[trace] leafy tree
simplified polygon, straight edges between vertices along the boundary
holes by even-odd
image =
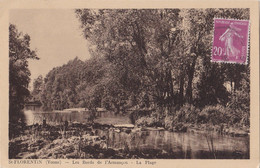
[[[40,101],[40,95],[42,90],[43,84],[43,78],[41,74],[40,76],[39,76],[34,80],[33,85],[33,89],[31,93],[32,96],[34,101]]]
[[[118,78],[113,82],[118,83],[117,90],[124,90],[127,94],[142,97],[141,95],[143,91],[147,92],[157,103],[162,104],[167,100],[169,104],[169,97],[173,98],[172,87],[172,82],[170,65],[164,69],[159,66],[162,64],[164,65],[169,64],[169,56],[172,52],[175,40],[174,34],[171,30],[176,24],[179,10],[106,10],[99,10],[77,9],[76,13],[82,23],[82,27],[84,30],[85,37],[90,41],[96,53],[102,57],[106,58],[113,66],[116,70],[112,76]],[[121,100],[119,96],[117,100]],[[112,96],[116,99],[115,95]]]
[[[10,120],[15,118],[23,107],[24,104],[30,93],[28,89],[28,85],[30,81],[30,72],[28,68],[28,59],[39,59],[37,56],[35,51],[30,49],[30,36],[27,34],[23,35],[22,33],[18,31],[15,25],[11,24],[9,26],[9,114]]]
[[[238,122],[243,125],[249,126],[250,122],[250,83],[249,68],[247,71],[241,74],[242,78],[242,79],[239,83],[239,84],[241,87],[233,92],[232,93],[230,96],[230,100],[227,105],[230,110],[229,110],[232,120],[233,124],[234,123]]]
[[[77,58],[60,67],[55,68],[47,74],[41,95],[41,100],[47,109],[62,109],[70,107],[85,107],[91,109],[102,107],[118,112],[123,112],[134,106],[140,108],[154,108],[158,116],[174,115],[185,103],[201,109],[208,106],[213,107],[220,104],[224,109],[227,105],[236,115],[242,111],[248,111],[249,107],[248,103],[244,103],[241,107],[235,105],[235,98],[239,95],[249,102],[249,91],[242,90],[249,75],[249,66],[212,63],[210,60],[214,17],[231,17],[239,19],[248,19],[249,13],[248,9],[144,9],[140,10],[130,9],[102,9],[98,10],[82,9],[76,9],[76,14],[80,21],[84,35],[90,44],[89,48],[92,58],[84,62],[77,59]],[[232,86],[231,93],[227,87],[227,82]]]
[[[224,85],[227,80],[234,79],[237,87],[239,87],[240,75],[245,69],[241,67],[231,71],[232,66],[218,66],[211,63],[210,58],[212,41],[213,25],[212,25],[214,17],[231,17],[239,19],[248,19],[249,13],[248,9],[162,9],[137,10],[123,9],[117,10],[105,9],[99,10],[81,9],[77,9],[76,13],[81,23],[84,34],[87,40],[90,41],[92,52],[99,56],[104,58],[110,62],[115,70],[111,75],[114,79],[116,90],[123,90],[131,97],[139,97],[143,102],[142,95],[144,91],[149,96],[152,103],[163,107],[181,105],[186,102],[203,106],[207,104],[211,104],[222,103],[227,101],[228,94]],[[121,100],[116,93],[112,96]],[[229,71],[236,73],[229,74]],[[207,98],[207,96],[215,94]]]

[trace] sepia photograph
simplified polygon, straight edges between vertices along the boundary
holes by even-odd
[[[237,159],[250,160],[250,115],[250,66],[250,8],[193,8],[111,9],[107,8],[41,9],[10,9],[9,14],[9,108],[8,135],[8,159],[15,159],[201,159]]]

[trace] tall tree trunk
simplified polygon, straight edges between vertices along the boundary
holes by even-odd
[[[182,106],[184,102],[183,97],[184,99],[184,73],[182,73],[180,78],[179,91],[179,96],[178,97],[179,101],[178,101],[180,105],[181,106]]]
[[[194,56],[193,61],[192,59],[192,64],[189,66],[188,71],[188,83],[186,91],[186,99],[188,103],[192,103],[193,102],[192,93],[192,82],[194,77],[195,67],[196,62],[197,58],[197,56]]]
[[[168,105],[170,105],[171,106],[173,102],[173,81],[171,73],[171,70],[168,70],[166,76],[168,87],[167,91],[168,89],[168,103],[167,101]]]
[[[145,46],[145,42],[143,34],[141,31],[142,31],[137,21],[135,21],[135,27],[133,24],[133,39],[136,43],[139,51],[140,53],[141,59],[140,57],[140,62],[142,65],[142,66],[146,68],[147,66],[145,59],[145,55],[143,55],[147,53],[147,51]],[[136,30],[135,28],[136,26]]]

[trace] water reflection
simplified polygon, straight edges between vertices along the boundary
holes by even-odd
[[[210,152],[210,148],[207,139],[206,134],[189,132],[185,133],[180,133],[165,131],[164,130],[144,131],[134,129],[129,132],[125,131],[116,131],[112,129],[107,130],[97,130],[97,134],[100,136],[105,136],[107,140],[107,146],[111,148],[118,149],[123,149],[127,148],[130,150],[136,150],[156,149],[161,150],[167,152],[176,152],[180,154],[182,158],[203,158],[206,156],[205,152]],[[26,123],[29,125],[37,123],[42,123],[42,120],[45,118],[48,124],[58,124],[64,121],[85,123],[89,114],[86,112],[69,113],[53,112],[45,112],[28,110],[24,112],[25,116]],[[249,158],[249,137],[237,137],[225,136],[218,134],[212,134],[211,137],[214,143],[214,151],[221,152],[230,153],[233,155],[241,154],[242,152],[243,158]],[[100,117],[96,120],[108,122],[114,117],[113,122],[120,122],[116,124],[124,123],[130,122],[129,117],[121,115],[119,116],[113,116],[112,113],[100,113],[99,115]],[[223,159],[225,157],[223,153]],[[221,153],[218,155],[222,156]]]
[[[78,112],[74,113],[68,112],[46,112],[26,110],[25,112],[24,110],[25,118],[25,123],[26,121],[27,125],[30,125],[38,123],[38,124],[42,123],[43,119],[46,119],[47,123],[47,124],[54,125],[60,124],[60,123],[65,121],[74,122],[78,122],[83,123],[87,122],[87,118],[89,117],[89,113],[85,112]]]
[[[142,131],[128,134],[124,132],[119,133],[107,130],[101,130],[100,135],[104,135],[108,137],[108,147],[115,148],[123,149],[127,146],[130,150],[134,150],[139,149],[137,150],[154,149],[163,150],[167,152],[183,153],[184,158],[201,158],[201,155],[203,155],[203,151],[210,151],[208,146],[206,137],[202,134],[194,133],[186,132],[188,133],[180,133],[165,131]],[[223,136],[215,134],[213,137],[214,147],[215,151],[224,151],[230,153],[239,152],[244,154],[248,154],[247,144],[250,138],[246,137],[237,137]]]
[[[36,110],[24,110],[25,122],[28,125],[32,125],[38,123],[38,124],[42,123],[43,119],[46,119],[47,123],[53,125],[58,124],[61,122],[67,121],[72,122],[86,123],[91,113],[87,112],[62,112],[44,111],[44,112],[39,108]],[[97,112],[95,122],[97,122],[103,124],[115,124],[113,123],[120,124],[130,124],[131,122],[128,116],[120,114],[116,115],[112,112]]]

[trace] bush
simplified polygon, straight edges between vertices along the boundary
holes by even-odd
[[[234,125],[235,124],[237,124],[241,126],[249,126],[250,124],[250,115],[248,111],[245,111],[239,108],[237,109],[227,108],[228,114],[229,112],[230,123]]]
[[[230,118],[232,124],[239,124],[242,126],[249,126],[250,124],[250,96],[248,88],[243,88],[240,90],[236,91],[232,94],[231,99],[228,105],[228,110],[231,117]],[[246,87],[245,85],[244,87]]]
[[[168,116],[166,116],[164,120],[164,125],[165,129],[169,130],[173,129],[173,119],[174,117],[170,115]]]
[[[150,110],[135,110],[131,112],[129,116],[129,117],[131,121],[131,123],[136,124],[137,120],[141,119],[142,117],[146,117],[150,116],[150,114],[154,111]]]
[[[171,113],[171,115],[167,115],[164,119],[164,125],[166,129],[170,130],[175,129],[176,131],[180,131],[184,130],[184,126],[182,126],[183,124],[186,125],[185,123],[193,124],[197,122],[197,118],[199,111],[195,106],[188,104],[183,105],[180,109],[176,111]]]
[[[190,104],[186,104],[177,111],[176,112],[174,119],[174,122],[181,122],[192,123],[196,123],[197,119],[197,118],[199,111],[196,107]]]
[[[219,105],[215,105],[217,106],[208,106],[204,107],[204,109],[199,113],[197,122],[200,123],[211,123],[215,125],[215,124],[224,123],[228,123],[229,121],[230,115],[229,117],[228,109],[223,106]]]
[[[136,121],[136,125],[141,126],[145,126],[152,127],[159,126],[163,125],[161,123],[156,117],[152,116],[145,116],[140,118]]]

